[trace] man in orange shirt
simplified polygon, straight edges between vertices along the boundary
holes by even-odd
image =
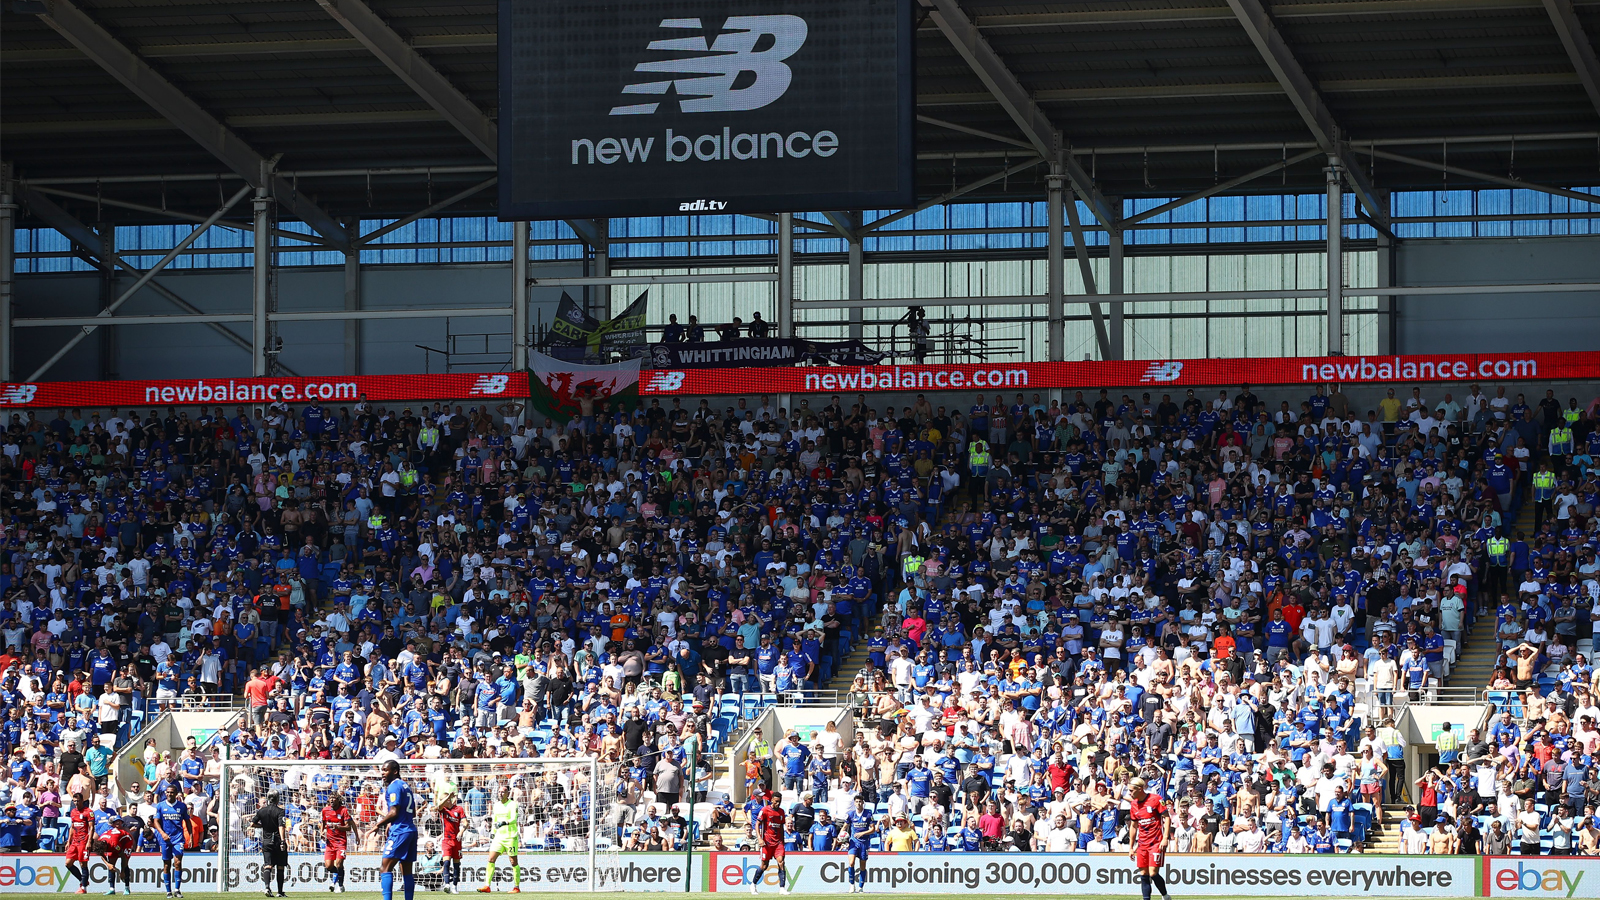
[[[258,668],[253,671],[245,687],[245,692],[249,705],[252,724],[259,725],[264,724],[274,683],[277,679],[264,668]]]
[[[1227,632],[1222,632],[1213,642],[1213,660],[1218,662],[1227,660],[1232,656],[1236,648],[1236,640]]]

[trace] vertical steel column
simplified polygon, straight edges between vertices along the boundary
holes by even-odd
[[[848,242],[848,265],[847,296],[849,300],[856,301],[864,299],[864,240],[858,231]],[[864,337],[864,310],[858,306],[849,309],[849,339],[861,341]]]
[[[1341,355],[1343,351],[1343,275],[1341,242],[1342,238],[1342,187],[1340,179],[1340,163],[1338,157],[1329,157],[1329,165],[1325,170],[1327,182],[1327,348],[1330,355]]]
[[[792,212],[779,213],[778,260],[777,304],[776,314],[777,322],[777,337],[789,338],[794,336],[793,282],[794,278],[793,243],[794,231]]]
[[[0,164],[0,382],[10,381],[13,376],[13,348],[12,339],[15,230],[15,218],[17,207],[14,201],[11,164]]]
[[[595,247],[594,267],[596,276],[610,276],[608,236],[609,232],[609,219],[602,218],[594,220],[596,226],[600,233],[601,240],[600,245]],[[608,320],[611,316],[612,285],[596,285],[590,287],[590,314],[600,321]]]
[[[360,247],[353,242],[359,235],[359,223],[352,227],[346,227],[352,238],[352,249],[344,256],[344,307],[346,311],[359,311],[363,304],[360,265]],[[362,375],[363,363],[363,322],[358,319],[351,319],[344,322],[344,370],[347,375]]]
[[[530,229],[528,221],[515,221],[513,231],[512,254],[512,350],[511,367],[513,371],[522,371],[529,367],[529,281],[528,246]]]
[[[1117,224],[1107,223],[1109,251],[1108,292],[1116,296],[1125,293],[1124,274],[1124,230]],[[1113,360],[1126,360],[1125,302],[1121,299],[1110,302],[1109,319],[1109,358]]]
[[[268,362],[267,345],[270,338],[268,317],[271,252],[273,240],[270,229],[270,210],[272,201],[264,184],[257,189],[253,202],[254,228],[251,348],[252,358],[252,376],[267,376]]]
[[[1380,296],[1377,300],[1377,347],[1380,353],[1396,354],[1400,352],[1395,324],[1399,298],[1394,296]],[[1378,286],[1386,287],[1394,285],[1394,271],[1395,245],[1393,238],[1378,229],[1376,237],[1376,281]],[[1376,192],[1376,198],[1386,210],[1390,208],[1390,193],[1386,190]]]
[[[1064,357],[1065,330],[1064,323],[1064,177],[1061,165],[1057,162],[1052,164],[1047,179],[1047,195],[1048,227],[1047,231],[1048,361],[1062,361]]]
[[[111,261],[116,258],[116,235],[115,226],[101,222],[96,228],[102,249],[98,257],[100,264],[100,313],[114,309],[118,292],[118,269]],[[97,339],[98,348],[97,353],[101,379],[114,380],[118,377],[117,368],[117,329],[108,327],[98,330]]]

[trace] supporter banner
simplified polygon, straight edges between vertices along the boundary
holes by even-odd
[[[556,313],[551,322],[549,341],[552,346],[577,347],[586,347],[590,338],[600,325],[599,321],[591,316],[567,293],[563,291]]]
[[[137,381],[99,381],[10,383],[0,384],[0,407],[113,407],[263,404],[278,400],[298,404],[314,401],[326,404],[353,404],[363,397],[374,402],[431,399],[481,398],[492,399],[525,398],[528,394],[527,376],[522,373],[326,377],[322,378],[283,377]]]
[[[855,366],[758,371],[736,368],[678,368],[658,365],[642,376],[642,394],[858,393],[875,391],[1096,389],[1103,387],[1157,389],[1165,387],[1343,383],[1465,382],[1507,380],[1583,380],[1600,378],[1600,352],[1467,354],[1444,356],[1377,356],[1052,363],[999,363],[980,365],[933,365]]]
[[[761,367],[792,366],[808,360],[844,365],[876,365],[885,355],[870,349],[862,341],[823,342],[788,339],[749,338],[730,341],[689,343],[660,343],[651,345],[648,358],[653,369],[712,367]]]
[[[591,885],[588,856],[580,853],[545,853],[528,851],[520,856],[524,892],[587,892],[592,889],[655,892],[684,890],[685,855],[676,853],[625,853],[615,857],[609,866],[601,855],[598,885]],[[0,893],[74,892],[79,883],[67,870],[64,854],[33,853],[29,854],[0,854]],[[290,853],[285,892],[328,892],[328,877],[321,854]],[[188,853],[184,859],[182,887],[195,892],[215,892],[220,888],[217,853]],[[231,852],[226,882],[230,890],[257,892],[264,889],[263,866],[259,852]],[[378,868],[381,859],[375,854],[353,854],[346,859],[346,884],[352,891],[375,891],[379,889]],[[162,861],[159,854],[136,854],[130,861],[136,895],[161,892]],[[486,876],[486,853],[467,853],[463,860],[462,885],[469,890],[483,884]],[[91,893],[109,887],[109,866],[96,859],[89,867]],[[418,857],[419,888],[429,892],[438,890],[438,874],[429,875],[425,858]],[[688,874],[692,890],[702,890],[703,865],[698,855]],[[509,860],[498,863],[496,884],[503,890],[512,884]]]
[[[1341,897],[1468,897],[1476,895],[1480,858],[1467,856],[1340,855],[1170,855],[1163,874],[1174,896]],[[1084,895],[1130,894],[1137,889],[1136,874],[1126,854],[1058,854],[876,853],[868,859],[868,892]],[[799,893],[837,893],[847,891],[848,856],[836,853],[789,853],[785,864],[788,887]],[[712,853],[710,867],[711,891],[744,892],[761,868],[759,853]],[[768,870],[759,889],[777,890],[776,865]]]
[[[1494,897],[1534,897],[1567,898],[1600,896],[1600,858],[1546,857],[1484,857],[1484,895]]]
[[[631,408],[637,405],[640,359],[635,359],[608,365],[585,365],[569,362],[536,352],[530,352],[531,376],[529,380],[532,407],[536,412],[565,422],[582,414],[580,398],[587,394],[597,401],[604,400],[611,406],[621,403]]]
[[[646,315],[648,296],[647,290],[615,317],[600,325],[596,330],[600,350],[620,350],[626,355],[638,356],[646,344]]]
[[[626,352],[632,348],[643,347],[646,342],[645,328],[648,290],[614,318],[601,322],[585,312],[570,295],[564,292],[550,327],[549,345],[559,347],[584,347],[588,356],[597,356],[604,350],[618,350]]]

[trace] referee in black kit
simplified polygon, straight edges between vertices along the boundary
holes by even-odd
[[[277,897],[285,897],[284,885],[288,867],[288,859],[284,812],[280,804],[280,791],[270,791],[267,796],[265,805],[258,809],[251,821],[251,827],[259,830],[263,860],[263,879],[265,896],[272,897],[271,878],[275,869],[277,881]]]

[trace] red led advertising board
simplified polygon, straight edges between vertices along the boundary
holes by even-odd
[[[997,363],[978,365],[905,365],[754,368],[648,369],[640,371],[639,392],[645,396],[865,393],[892,391],[1025,391],[1034,390],[1256,385],[1600,380],[1600,352],[1425,355],[1036,363]],[[370,401],[518,399],[530,396],[527,373],[247,378],[182,380],[0,383],[0,408],[182,406],[284,402],[354,403],[364,396]]]

